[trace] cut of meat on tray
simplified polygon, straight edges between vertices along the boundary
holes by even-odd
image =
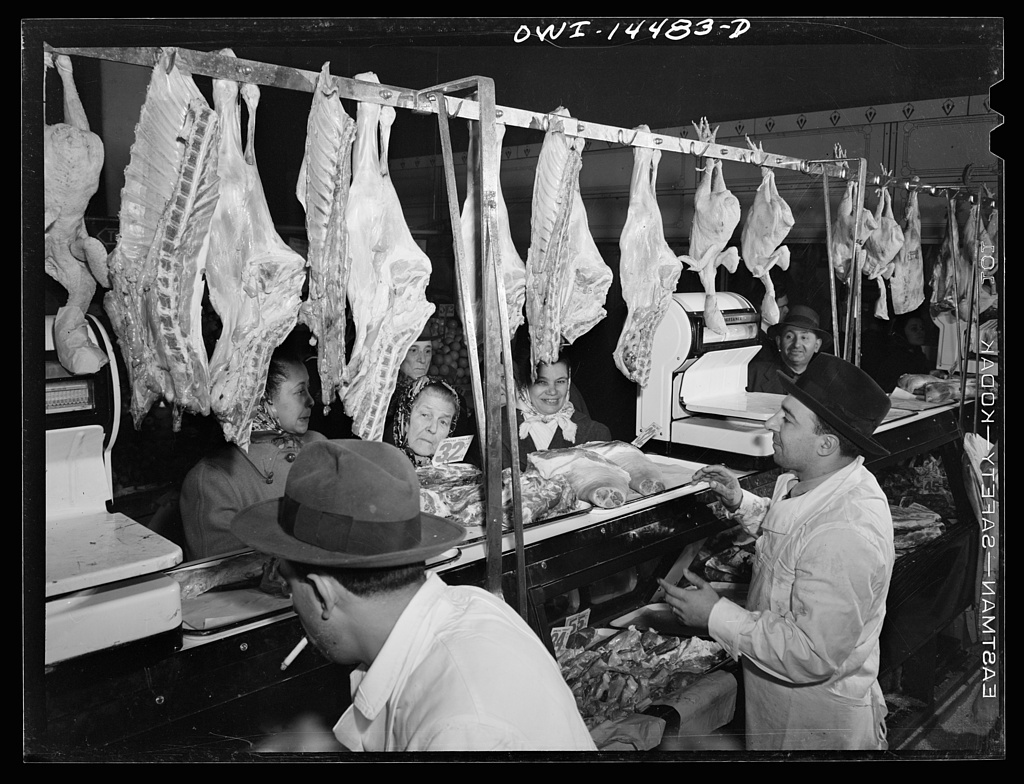
[[[53,56],[46,52],[46,68],[55,66],[63,85],[64,122],[45,126],[43,142],[45,219],[44,269],[68,291],[67,301],[57,310],[54,332],[54,344],[60,364],[71,374],[91,374],[108,362],[107,356],[91,336],[85,317],[98,283],[109,287],[106,249],[101,241],[88,235],[85,223],[85,212],[92,197],[97,192],[105,154],[102,139],[92,132],[74,81],[71,60],[65,55]]]
[[[299,318],[308,326],[317,344],[317,360],[322,392],[321,399],[327,412],[339,393],[346,362],[346,295],[349,272],[348,235],[345,219],[351,176],[355,123],[343,108],[337,87],[330,76],[329,63],[325,63],[318,77],[307,122],[305,150],[296,186],[296,195],[306,214],[309,274],[308,297],[301,307]]]
[[[648,495],[666,490],[666,485],[662,472],[656,463],[635,446],[621,441],[610,441],[606,442],[588,442],[581,444],[580,448],[594,452],[606,458],[618,466],[626,470],[629,475],[629,488],[641,495]]]
[[[862,274],[870,280],[876,280],[879,290],[874,315],[878,319],[888,320],[888,307],[885,280],[891,277],[895,264],[894,260],[904,242],[903,232],[893,215],[890,196],[888,188],[883,187],[879,192],[879,198],[874,217],[876,226],[864,243],[865,257]],[[883,168],[883,175],[887,174]]]
[[[671,250],[665,238],[662,218],[656,196],[657,174],[661,151],[635,146],[627,217],[619,240],[620,254],[619,270],[623,298],[627,307],[627,315],[613,355],[616,366],[628,378],[643,387],[647,384],[651,367],[651,352],[654,335],[665,314],[682,269],[682,263]],[[648,126],[641,125],[638,130],[649,132]]]
[[[903,233],[904,241],[894,259],[894,268],[889,281],[892,299],[893,310],[896,315],[909,313],[917,309],[924,301],[924,286],[920,212],[918,204],[918,193],[915,189],[909,195],[904,218]]]
[[[104,307],[119,341],[131,384],[131,413],[137,429],[155,401],[163,398],[174,405],[173,427],[177,430],[183,410],[205,415],[212,409],[207,353],[202,333],[203,274],[214,213],[219,203],[218,148],[221,124],[190,76],[163,60],[154,67],[135,134],[121,196],[119,238],[107,262],[111,289],[104,297]]]
[[[548,479],[560,475],[566,478],[578,498],[600,508],[612,508],[620,506],[625,502],[630,490],[629,483],[630,477],[628,472],[603,456],[583,448],[574,447],[566,449],[537,451],[528,455],[528,463],[543,477]]]
[[[831,230],[830,255],[834,273],[841,281],[847,282],[854,257],[854,236],[855,230],[859,258],[863,258],[863,245],[869,236],[877,227],[874,215],[866,208],[861,209],[859,225],[854,216],[857,198],[857,182],[849,181],[841,200]]]
[[[265,385],[271,354],[296,325],[306,273],[306,260],[285,243],[277,232],[267,202],[255,160],[254,137],[259,88],[253,83],[239,84],[230,80],[213,80],[213,96],[221,127],[218,167],[221,194],[211,223],[206,269],[211,304],[223,323],[210,363],[211,387],[211,408],[220,423],[225,439],[246,450],[248,446],[256,407]],[[248,110],[247,141],[243,152],[239,92]],[[221,53],[234,56],[229,49]]]
[[[741,218],[740,200],[727,189],[721,169],[721,160],[704,158],[703,173],[695,194],[694,211],[687,255],[680,257],[699,277],[705,292],[703,319],[705,326],[719,335],[726,336],[726,324],[718,304],[714,285],[718,267],[724,267],[730,272],[736,272],[740,258],[739,250],[734,246],[726,248]],[[701,141],[709,145],[714,143],[718,128],[711,130],[705,118],[700,125],[694,126]]]
[[[355,327],[355,337],[342,385],[345,411],[353,420],[353,435],[364,440],[382,440],[386,412],[396,384],[400,363],[435,309],[425,294],[431,271],[431,262],[413,238],[388,171],[387,159],[391,128],[397,113],[392,106],[363,102],[357,105],[353,176],[346,213],[351,267],[348,283],[348,297]],[[379,84],[377,75],[368,72],[356,75],[357,80]]]
[[[761,280],[766,291],[760,310],[763,321],[769,325],[778,324],[780,313],[770,272],[774,266],[786,271],[790,263],[790,250],[783,243],[795,223],[792,210],[779,193],[776,185],[774,171],[771,167],[763,166],[761,170],[762,179],[746,217],[741,236],[741,254],[745,265],[754,277]],[[748,137],[748,145],[764,159],[765,153],[761,144],[755,146]]]
[[[531,218],[531,241],[526,264],[526,313],[531,337],[531,364],[554,361],[563,342],[572,343],[606,316],[604,305],[612,280],[612,272],[602,258],[590,233],[586,211],[579,188],[579,176],[582,164],[581,152],[586,139],[565,135],[559,121],[553,121],[544,138],[535,173]],[[568,117],[568,111],[560,106],[550,115]]]
[[[895,531],[907,531],[919,528],[929,527],[940,521],[939,514],[916,502],[905,505],[890,504],[890,511]]]

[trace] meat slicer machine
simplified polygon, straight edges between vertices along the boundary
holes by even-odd
[[[45,528],[45,665],[49,665],[89,653],[161,635],[179,646],[182,617],[179,585],[162,571],[182,562],[182,548],[123,514],[107,511],[112,495],[111,453],[117,434],[121,404],[118,367],[111,342],[101,323],[91,316],[86,317],[96,343],[106,351],[109,360],[96,374],[72,375],[60,365],[53,345],[53,317],[46,318],[45,367],[45,479],[46,501]]]
[[[704,292],[674,293],[653,339],[650,374],[647,385],[638,391],[636,427],[639,433],[649,428],[661,430],[656,440],[757,457],[773,455],[772,434],[764,423],[778,411],[784,395],[746,392],[748,362],[759,352],[760,313],[744,298],[734,293],[720,291],[716,296],[727,328],[724,336],[710,330],[704,322]]]

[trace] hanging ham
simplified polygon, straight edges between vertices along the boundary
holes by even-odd
[[[178,430],[183,410],[205,415],[211,408],[208,360],[201,327],[204,258],[211,222],[220,195],[217,168],[219,122],[190,75],[173,66],[173,51],[164,51],[161,61],[154,67],[132,146],[121,197],[119,238],[108,260],[111,290],[105,295],[104,306],[119,341],[132,388],[130,410],[137,429],[156,400],[164,399],[173,404],[173,427]]]
[[[656,184],[661,151],[635,146],[627,217],[619,240],[620,254],[619,270],[623,298],[627,307],[627,315],[613,355],[616,366],[628,378],[643,387],[647,384],[651,367],[651,350],[655,331],[662,320],[678,281],[683,266],[665,240],[662,217],[657,203]],[[649,132],[648,126],[642,124],[637,130]]]
[[[923,263],[921,247],[921,227],[918,194],[915,190],[910,192],[905,213],[903,232],[904,241],[894,260],[894,267],[890,282],[890,287],[894,314],[899,315],[909,313],[917,309],[924,301]]]
[[[254,413],[266,382],[271,354],[296,325],[306,273],[306,260],[290,248],[277,233],[265,196],[254,154],[255,117],[260,93],[256,84],[239,84],[230,80],[213,80],[213,96],[221,127],[217,172],[220,178],[220,196],[211,222],[206,269],[211,304],[223,323],[210,363],[211,408],[220,423],[226,439],[244,449],[248,447]],[[248,111],[246,141],[243,151],[240,94]],[[220,53],[235,56],[229,49]]]
[[[679,258],[698,274],[705,292],[704,323],[709,329],[722,336],[726,335],[726,325],[717,302],[715,280],[718,267],[723,266],[730,272],[735,272],[739,263],[739,250],[734,246],[725,249],[741,219],[740,201],[727,189],[721,170],[721,160],[705,158],[702,178],[696,189],[693,218],[687,254]],[[700,126],[693,124],[700,139],[707,144],[714,143],[718,128],[711,130],[705,118]]]
[[[788,269],[790,262],[790,250],[782,244],[795,223],[791,208],[779,194],[775,182],[774,170],[770,167],[761,166],[762,179],[746,217],[741,236],[741,250],[744,264],[754,277],[761,280],[766,290],[760,309],[762,320],[770,326],[778,323],[780,315],[770,271],[774,267],[784,270]],[[755,147],[748,138],[748,143],[755,152],[764,153],[762,144]]]
[[[834,273],[842,282],[848,282],[854,254],[854,234],[856,229],[858,247],[862,247],[867,238],[877,227],[875,219],[871,212],[865,208],[861,209],[859,226],[854,216],[857,183],[850,180],[838,207],[836,217],[831,228],[831,239],[829,252]]]
[[[361,101],[357,108],[353,175],[346,213],[351,268],[348,284],[348,296],[356,332],[343,383],[343,400],[347,414],[353,419],[353,434],[365,440],[382,440],[384,420],[397,379],[400,364],[435,309],[424,295],[431,271],[431,261],[414,240],[403,215],[402,208],[388,172],[387,159],[391,128],[396,116],[394,107]],[[375,74],[367,72],[356,76],[357,80],[380,83]]]
[[[883,187],[879,192],[879,198],[874,217],[876,227],[869,235],[864,244],[865,258],[861,273],[870,280],[876,280],[879,290],[879,295],[877,299],[874,314],[876,318],[888,320],[888,306],[885,282],[892,275],[895,257],[904,243],[903,232],[893,215],[891,204],[891,197],[887,188]]]
[[[531,219],[531,241],[526,264],[526,309],[531,341],[531,364],[554,362],[563,341],[571,344],[606,316],[604,305],[612,280],[612,273],[601,257],[591,235],[578,180],[582,164],[581,152],[585,142],[584,138],[566,136],[559,123],[554,123],[545,136],[535,172]],[[559,107],[551,115],[569,116],[567,109]]]
[[[355,135],[355,123],[343,108],[337,87],[330,77],[329,63],[325,63],[318,77],[308,118],[304,154],[296,186],[296,195],[305,212],[308,243],[309,282],[307,299],[301,306],[299,319],[309,327],[318,347],[317,360],[321,386],[321,397],[326,413],[339,395],[346,364],[346,296],[350,267],[345,217],[351,180],[351,156]]]
[[[92,132],[74,82],[71,60],[65,55],[52,56],[45,53],[47,69],[55,64],[63,86],[64,122],[45,126],[43,142],[45,231],[44,269],[68,291],[68,300],[57,310],[54,327],[54,341],[59,363],[72,374],[92,374],[108,362],[107,354],[95,344],[84,317],[96,291],[97,281],[106,287],[109,283],[106,265],[107,252],[101,241],[88,235],[84,217],[89,202],[98,189],[104,158],[104,148],[101,138]]]

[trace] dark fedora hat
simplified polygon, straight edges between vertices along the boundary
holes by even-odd
[[[796,305],[791,308],[783,320],[776,324],[769,326],[767,333],[770,337],[777,337],[786,326],[798,329],[813,331],[823,342],[823,347],[828,348],[833,338],[829,332],[820,328],[820,321],[816,311],[806,305]]]
[[[875,441],[871,436],[890,409],[891,399],[869,375],[851,363],[829,354],[821,354],[809,366],[807,370],[794,381],[779,371],[779,376],[786,390],[814,412],[818,417],[852,442],[865,453],[878,456],[888,455],[889,451]]]
[[[302,449],[289,472],[283,498],[254,504],[240,511],[232,520],[231,530],[240,540],[258,551],[301,563],[356,568],[403,566],[422,562],[449,549],[463,538],[466,531],[455,522],[420,511],[420,486],[414,466],[398,448],[382,442],[345,439],[314,442]]]

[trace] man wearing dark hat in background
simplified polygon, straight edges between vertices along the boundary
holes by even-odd
[[[465,536],[462,526],[420,511],[419,482],[410,460],[390,444],[353,439],[316,442],[301,452],[291,468],[283,499],[253,505],[235,516],[231,529],[241,541],[277,559],[309,642],[331,662],[356,666],[351,675],[352,704],[333,728],[338,741],[351,751],[594,750],[595,746],[557,664],[536,634],[505,602],[479,587],[446,585],[435,573],[425,574],[425,561],[454,547]]]
[[[774,341],[774,349],[766,346],[748,363],[748,376],[747,391],[780,394],[787,394],[780,379],[779,372],[793,381],[806,371],[816,354],[831,345],[831,337],[828,332],[819,328],[819,317],[812,308],[802,305],[797,305],[788,310],[779,323],[769,327],[767,333],[769,340]]]
[[[690,585],[682,588],[663,582],[667,601],[686,624],[704,628],[743,665],[747,749],[886,749],[884,722],[886,707],[878,681],[879,638],[894,559],[893,526],[887,499],[873,475],[865,468],[863,454],[884,455],[888,452],[870,437],[889,409],[889,398],[865,372],[845,361],[827,354],[819,356],[796,381],[781,380],[788,394],[766,427],[773,433],[774,459],[785,472],[779,477],[771,500],[742,490],[736,477],[722,466],[708,466],[696,472],[693,479],[707,481],[729,516],[757,539],[754,571],[745,608],[721,597],[700,577],[684,571]]]

